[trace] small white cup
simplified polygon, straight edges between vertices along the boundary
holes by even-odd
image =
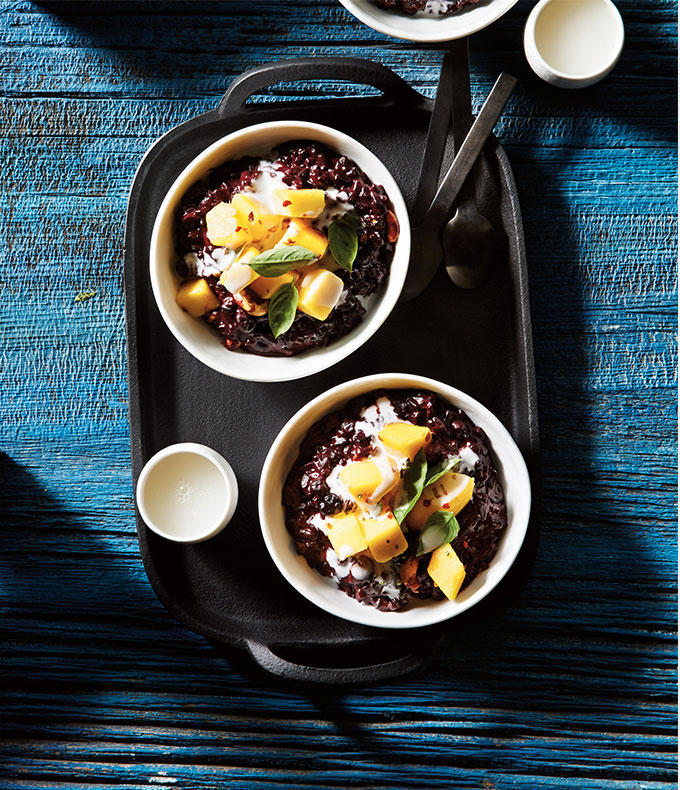
[[[202,542],[217,535],[230,521],[234,513],[238,499],[238,484],[232,468],[224,458],[209,447],[195,443],[180,443],[166,447],[154,455],[145,465],[138,479],[136,490],[136,497],[139,513],[149,528],[159,535],[173,541],[188,544]]]
[[[587,87],[601,80],[614,68],[621,54],[625,37],[623,21],[617,8],[611,0],[540,0],[534,7],[527,20],[524,33],[524,47],[527,60],[533,71],[544,81],[557,87],[571,89]]]

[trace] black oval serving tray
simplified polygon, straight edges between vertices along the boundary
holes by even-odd
[[[349,133],[378,155],[394,175],[410,208],[416,192],[420,162],[433,104],[385,67],[360,59],[311,58],[262,66],[236,78],[216,109],[172,129],[148,151],[137,171],[130,194],[126,225],[125,284],[129,358],[129,404],[133,478],[135,482],[145,462],[161,448],[174,442],[195,441],[213,447],[230,461],[238,478],[240,494],[237,512],[226,530],[208,542],[191,546],[177,545],[153,534],[137,516],[139,543],[147,575],[160,600],[177,620],[218,644],[245,651],[263,669],[284,679],[337,685],[373,682],[410,673],[426,664],[446,630],[462,633],[469,623],[503,607],[522,589],[532,565],[539,529],[537,514],[538,431],[527,277],[522,225],[515,183],[505,152],[494,138],[489,141],[483,155],[481,201],[485,215],[508,233],[509,253],[481,289],[461,291],[449,283],[443,268],[424,294],[412,302],[398,305],[384,326],[359,351],[330,370],[308,378],[287,383],[257,384],[231,379],[203,366],[176,342],[156,309],[148,272],[148,252],[153,223],[163,197],[182,168],[205,147],[232,131],[260,122],[288,119],[316,121]],[[449,623],[421,629],[392,631],[361,626],[330,616],[299,595],[279,573],[268,554],[259,527],[256,501],[261,466],[273,439],[290,416],[314,396],[343,381],[374,372],[407,372],[432,376],[460,388],[481,401],[502,420],[523,452],[532,476],[534,503],[531,526],[519,557],[507,577],[485,601]],[[375,87],[379,96],[248,103],[249,97],[276,83],[327,79]],[[448,141],[445,162],[452,157],[452,141]]]

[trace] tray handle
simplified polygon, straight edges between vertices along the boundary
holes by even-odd
[[[407,655],[389,661],[356,667],[344,668],[311,666],[290,661],[278,655],[272,648],[257,641],[249,639],[246,643],[246,649],[250,656],[261,669],[284,680],[311,683],[346,686],[380,682],[412,673],[422,669],[433,654],[441,638],[440,634],[435,640],[420,640],[420,645]]]
[[[412,103],[422,97],[392,70],[380,64],[357,58],[331,57],[309,57],[304,58],[285,60],[259,66],[247,71],[233,81],[220,102],[217,109],[218,114],[223,115],[235,112],[248,112],[254,109],[246,107],[246,102],[253,94],[281,82],[323,80],[344,81],[371,86],[381,91],[384,96],[377,101],[386,106],[392,106],[400,102]]]

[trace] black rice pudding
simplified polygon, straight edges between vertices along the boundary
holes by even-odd
[[[374,0],[375,4],[379,7],[384,9],[400,11],[411,16],[432,16],[436,17],[447,16],[454,14],[467,6],[476,4],[479,0]]]
[[[249,157],[228,161],[210,172],[205,180],[196,183],[183,195],[176,213],[176,268],[183,280],[175,297],[179,305],[196,318],[202,318],[218,332],[226,348],[260,355],[289,356],[332,343],[352,330],[362,319],[375,297],[385,288],[400,228],[383,185],[376,185],[354,161],[317,142],[295,141],[284,143],[264,157]]]
[[[396,611],[408,605],[411,599],[455,599],[459,591],[490,565],[507,524],[506,504],[485,432],[464,413],[429,391],[378,390],[354,399],[341,410],[327,415],[310,429],[301,444],[299,454],[286,479],[283,492],[287,528],[294,538],[296,549],[317,572],[333,580],[351,598],[384,611]]]

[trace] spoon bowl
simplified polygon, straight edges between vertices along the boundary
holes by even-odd
[[[494,261],[498,259],[504,247],[505,238],[503,234],[496,231],[488,219],[479,213],[475,200],[471,199],[463,202],[457,208],[455,215],[446,225],[443,232],[442,245],[447,273],[452,282],[459,287],[466,289],[473,289],[481,286],[488,276]]]

